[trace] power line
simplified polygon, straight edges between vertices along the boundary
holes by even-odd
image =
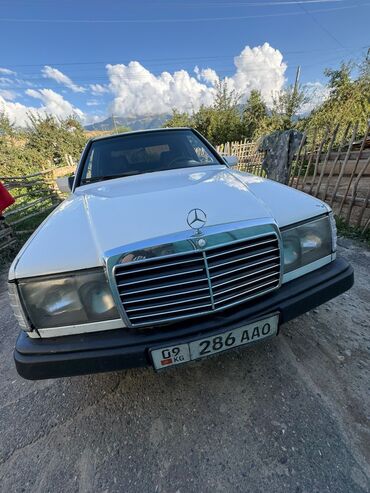
[[[347,50],[347,47],[343,45],[343,43],[327,28],[313,15],[312,11],[307,10],[304,5],[300,5],[301,9],[309,16],[311,17],[311,18],[320,28],[323,31],[343,49]]]
[[[202,7],[200,8],[209,7],[231,8],[229,6],[248,7],[279,6],[295,5],[303,3],[310,4],[335,3],[340,3],[352,0],[285,0],[267,1],[243,2],[232,2],[232,4],[223,2],[188,2],[184,3],[176,2],[176,3],[165,1],[156,1],[154,4],[152,0],[147,1],[141,1],[141,4],[160,6],[183,7]],[[0,3],[5,4],[14,4],[29,3],[29,0],[2,0]],[[51,2],[49,0],[38,0],[38,4]],[[76,0],[69,0],[74,2]]]
[[[19,18],[0,18],[0,22],[19,23],[55,23],[64,24],[68,23],[73,24],[137,24],[141,23],[145,24],[158,23],[181,23],[229,21],[240,21],[250,19],[267,18],[291,16],[298,16],[306,13],[298,10],[292,12],[285,12],[265,14],[260,14],[244,16],[218,17],[190,18],[146,19],[61,19]],[[324,13],[350,9],[359,8],[358,4],[345,6],[312,10],[311,13]],[[360,5],[361,7],[370,5],[368,2]]]
[[[190,62],[197,63],[209,61],[215,61],[223,59],[232,59],[236,56],[241,57],[250,55],[243,55],[241,54],[237,55],[233,54],[221,55],[214,55],[200,56],[194,55],[190,57],[152,58],[131,57],[134,59],[140,58],[140,63],[160,64],[170,62]],[[127,60],[113,61],[88,61],[66,62],[46,62],[34,64],[5,64],[7,68],[25,68],[50,66],[54,67],[69,66],[94,65],[106,65],[127,64],[132,60]],[[326,49],[316,48],[318,49],[304,50],[299,50],[287,51],[278,49],[278,51],[283,51],[282,55],[301,55],[313,53],[321,53],[348,50],[348,48],[332,48]],[[358,50],[367,49],[367,45],[354,47],[353,50]]]
[[[15,77],[13,84],[2,85],[2,87],[12,87],[16,90],[23,89],[32,89],[30,88],[39,89],[44,88],[39,84],[48,82],[48,88],[57,88],[63,85],[51,78],[43,77],[37,76],[39,77],[30,77],[26,80],[18,78],[18,83]],[[106,75],[85,78],[72,75],[74,84],[80,83],[91,84],[96,84],[108,82]],[[144,80],[152,77],[158,80],[158,76],[149,71],[149,74],[118,76],[119,81],[123,81]],[[328,58],[324,60],[316,60],[314,63],[302,64],[302,67],[309,68],[325,64],[339,59],[342,55],[334,57]],[[217,74],[222,78],[229,75],[231,78],[229,67],[217,68]],[[268,68],[264,69],[251,67],[248,71],[250,73],[270,71]],[[361,47],[360,50],[353,50],[349,53],[353,54],[368,47]],[[290,66],[286,69],[291,70],[295,69],[295,66]],[[31,84],[26,84],[26,82],[30,82]]]

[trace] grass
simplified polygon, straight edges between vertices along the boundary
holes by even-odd
[[[336,217],[336,226],[337,224],[338,235],[348,238],[356,240],[364,244],[370,248],[370,228],[368,228],[366,232],[362,234],[362,228],[351,226],[345,223],[343,219],[339,217]]]

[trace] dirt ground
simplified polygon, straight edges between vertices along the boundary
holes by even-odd
[[[4,273],[0,288],[0,492],[158,492],[165,493],[210,492],[236,492],[353,493],[370,491],[370,252],[349,240],[342,240],[339,253],[351,262],[355,270],[355,286],[347,293],[283,326],[279,337],[249,349],[237,350],[159,374],[147,369],[36,382],[24,381],[16,373],[12,358],[12,352],[18,331],[9,307]]]

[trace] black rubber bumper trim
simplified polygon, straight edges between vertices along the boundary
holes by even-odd
[[[123,329],[91,334],[85,334],[44,339],[32,339],[22,331],[17,340],[14,356],[18,374],[27,379],[42,379],[102,372],[150,365],[149,348],[184,343],[208,335],[230,330],[270,313],[280,312],[279,324],[284,323],[322,304],[349,289],[354,283],[353,268],[343,259],[337,259],[325,267],[285,284],[278,290],[246,306],[239,306],[217,315],[180,323],[175,326],[143,332]]]

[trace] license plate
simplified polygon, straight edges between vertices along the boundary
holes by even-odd
[[[273,314],[263,319],[237,328],[233,330],[197,340],[189,343],[157,349],[153,349],[150,351],[153,363],[155,369],[161,369],[206,357],[210,355],[241,346],[252,344],[257,341],[276,335],[278,324],[279,314]]]

